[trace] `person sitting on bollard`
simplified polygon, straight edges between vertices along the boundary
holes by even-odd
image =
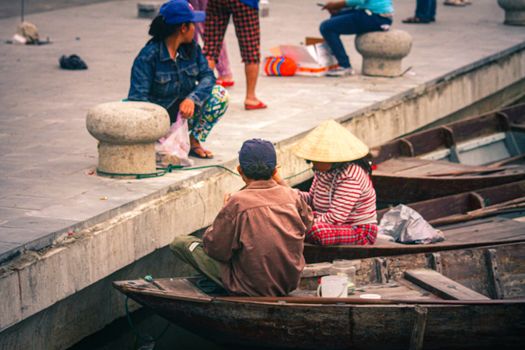
[[[328,2],[321,8],[330,12],[331,18],[322,22],[320,26],[320,31],[327,44],[336,58],[338,63],[338,67],[327,72],[327,76],[336,77],[348,76],[355,74],[339,35],[363,34],[368,32],[388,30],[392,24],[393,16],[393,11],[392,0],[340,0]]]
[[[158,16],[154,18],[150,26],[149,33],[152,37],[134,60],[131,75],[131,81],[128,97],[129,101],[146,101],[160,105],[168,111],[171,123],[175,122],[178,114],[187,119],[190,132],[191,155],[201,158],[212,158],[214,153],[201,147],[201,142],[205,141],[211,130],[227,109],[227,93],[224,88],[215,84],[215,78],[198,44],[194,41],[195,23],[205,21],[205,14],[201,11],[193,11],[186,0],[170,0],[162,5]]]
[[[297,287],[305,264],[303,255],[304,235],[312,223],[313,217],[311,210],[295,190],[277,183],[280,179],[276,169],[276,154],[273,145],[268,141],[257,139],[245,141],[239,153],[239,165],[237,169],[246,185],[241,191],[226,196],[224,205],[210,227],[205,232],[202,240],[192,236],[177,237],[169,247],[179,259],[190,265],[232,294],[255,296],[281,296],[286,295]]]
[[[328,121],[323,123],[298,143],[294,151],[297,156],[313,163],[314,178],[309,192],[300,192],[301,197],[312,207],[314,214],[314,224],[306,234],[306,241],[318,245],[363,245],[375,243],[377,233],[376,194],[370,177],[371,173],[371,165],[367,158],[370,149],[349,131],[334,121]]]

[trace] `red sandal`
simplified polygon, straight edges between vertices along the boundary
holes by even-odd
[[[229,81],[225,81],[220,79],[217,79],[216,82],[217,85],[220,85],[225,88],[234,86],[235,82],[233,80]]]
[[[267,107],[267,105],[260,101],[259,102],[259,103],[254,105],[248,104],[245,103],[245,110],[251,110],[266,109]]]

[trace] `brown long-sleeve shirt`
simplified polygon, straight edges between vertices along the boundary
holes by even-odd
[[[244,189],[232,195],[204,235],[203,239],[204,249],[209,256],[223,263],[221,278],[227,290],[232,293],[254,296],[275,296],[286,295],[297,287],[305,263],[303,255],[305,233],[310,227],[313,221],[313,216],[310,208],[293,189],[279,185],[272,180],[252,182]]]

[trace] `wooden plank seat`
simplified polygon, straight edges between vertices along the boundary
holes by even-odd
[[[404,275],[406,279],[423,288],[439,296],[444,299],[455,300],[491,300],[488,297],[464,286],[461,284],[447,277],[436,271],[428,269],[417,269],[405,271]]]

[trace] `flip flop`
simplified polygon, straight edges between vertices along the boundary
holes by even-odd
[[[231,81],[226,81],[219,79],[217,79],[216,82],[217,85],[220,85],[225,88],[234,86],[235,82],[233,80]]]
[[[461,0],[447,0],[442,3],[446,6],[464,7],[467,6],[467,2],[465,2]]]
[[[430,20],[425,20],[415,16],[414,17],[410,17],[403,20],[402,21],[403,23],[412,24],[427,24],[431,22]]]
[[[245,110],[254,110],[263,109],[267,108],[267,105],[260,101],[259,102],[259,103],[254,105],[248,104],[245,103]]]
[[[213,158],[213,154],[207,153],[211,151],[206,150],[201,146],[194,146],[196,147],[191,147],[189,154],[191,156],[196,157],[202,159],[211,159]],[[196,150],[201,150],[204,155],[197,153]]]

